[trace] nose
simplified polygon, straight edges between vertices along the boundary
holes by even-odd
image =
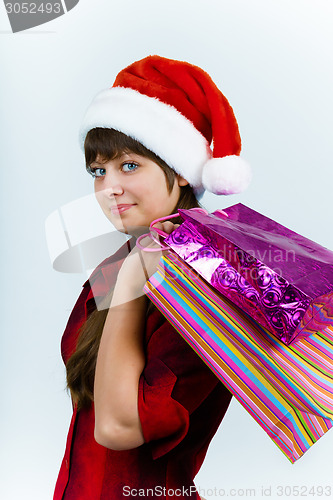
[[[111,198],[123,194],[124,190],[119,178],[114,172],[108,171],[107,172],[103,180],[103,184],[102,188],[104,196]]]

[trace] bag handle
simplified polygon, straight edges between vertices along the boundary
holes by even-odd
[[[158,239],[156,237],[153,232],[154,231],[159,235],[165,238],[169,235],[162,230],[154,227],[154,224],[163,221],[181,216],[177,211],[177,213],[169,215],[164,217],[158,218],[152,221],[149,227],[150,231],[149,233],[146,233],[138,237],[136,241],[136,246],[141,250],[148,252],[154,252],[164,250],[169,248],[169,246],[164,244]],[[140,242],[143,238],[147,237],[147,236],[151,238],[154,242],[161,246],[159,248],[155,248],[143,247]]]
[[[136,246],[141,250],[148,252],[154,252],[168,249],[170,247],[159,240],[154,234],[154,232],[160,236],[164,238],[168,237],[169,234],[160,229],[154,227],[154,224],[174,218],[178,217],[182,214],[177,213],[162,217],[156,219],[152,221],[149,227],[150,232],[142,235],[137,238],[136,242]],[[156,244],[160,245],[160,248],[155,248],[143,247],[141,244],[141,240],[147,236],[151,238]],[[195,207],[190,210],[200,212],[208,215],[208,211],[199,207]],[[228,214],[222,210],[218,210],[218,212],[228,217]]]

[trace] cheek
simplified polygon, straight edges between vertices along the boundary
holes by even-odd
[[[168,205],[173,204],[177,201],[180,194],[180,190],[179,185],[175,183],[172,188],[170,192],[169,190],[165,179],[164,177],[158,186],[158,188],[154,190],[154,194],[155,198],[160,200],[164,202],[164,203]]]
[[[142,187],[142,193],[144,189],[147,194],[149,193],[150,197],[164,202],[168,200],[172,196],[169,192],[167,186],[166,179],[162,171],[157,173],[159,174],[154,173],[146,183]]]
[[[99,190],[95,187],[94,191],[95,193],[95,197],[97,201],[99,204],[100,206],[102,203],[102,199],[103,199],[101,191]]]
[[[95,188],[95,197],[100,207],[104,212],[107,207],[107,204],[105,195],[103,194],[103,190],[98,188]]]
[[[95,179],[94,184],[94,191],[96,198],[98,197],[100,190],[100,188],[99,188],[97,183]]]

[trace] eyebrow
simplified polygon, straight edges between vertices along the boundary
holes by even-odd
[[[107,162],[103,162],[93,161],[88,165],[91,166],[95,164],[98,165],[103,165]]]
[[[136,154],[130,151],[122,151],[122,152],[118,154],[114,157],[109,160],[121,159],[123,156],[127,156],[130,154]],[[98,165],[104,165],[108,160],[107,160],[103,162],[99,162],[95,160],[88,165],[91,166],[95,164]]]

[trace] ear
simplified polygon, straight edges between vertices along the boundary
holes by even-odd
[[[179,186],[184,186],[189,184],[189,182],[184,178],[178,174],[177,175],[177,181]]]

